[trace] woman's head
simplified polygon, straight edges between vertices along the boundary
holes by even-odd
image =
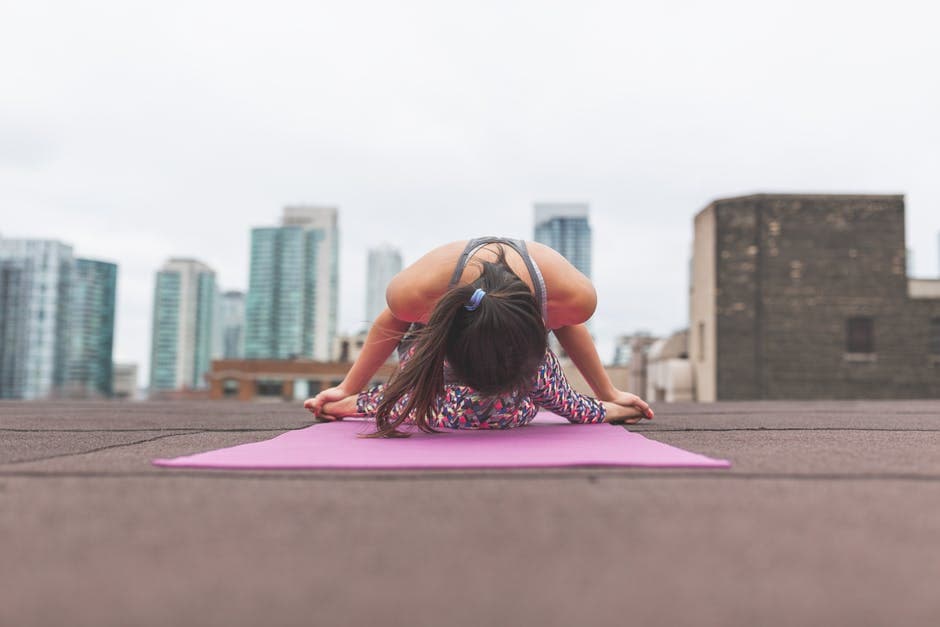
[[[459,380],[483,394],[492,395],[523,389],[529,385],[545,354],[547,335],[539,304],[526,284],[507,265],[502,247],[495,262],[478,262],[482,274],[472,283],[450,289],[439,300],[431,314],[427,325],[420,330],[415,341],[414,355],[390,381],[376,415],[377,435],[392,435],[407,415],[413,416],[418,427],[427,431],[433,430],[428,423],[434,399],[443,392],[443,360],[447,360]],[[395,420],[390,419],[391,409],[407,395],[407,400]]]
[[[524,387],[535,372],[544,356],[546,348],[546,330],[542,321],[540,307],[527,285],[503,263],[501,258],[497,263],[482,262],[482,275],[471,284],[453,289],[440,300],[431,318],[438,314],[442,323],[448,324],[449,330],[446,336],[445,356],[460,381],[486,395],[492,395]]]

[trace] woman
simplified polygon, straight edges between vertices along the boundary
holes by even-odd
[[[602,366],[591,336],[584,325],[596,308],[596,293],[591,282],[555,250],[538,243],[490,237],[459,241],[436,248],[394,277],[386,291],[388,306],[373,323],[362,351],[342,383],[307,400],[304,406],[320,418],[334,419],[353,414],[375,415],[378,437],[403,435],[396,428],[406,421],[428,432],[436,428],[505,428],[527,424],[542,406],[575,422],[636,422],[653,417],[653,412],[639,396],[616,389]],[[597,400],[572,391],[547,343],[547,332],[551,331],[594,391]],[[360,391],[400,343],[401,367],[387,384],[365,392]]]

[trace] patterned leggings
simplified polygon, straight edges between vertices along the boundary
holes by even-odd
[[[565,418],[573,423],[593,423],[602,422],[606,416],[606,410],[600,401],[574,391],[569,385],[556,356],[549,349],[539,368],[532,387],[525,393],[512,392],[495,396],[484,396],[467,386],[453,383],[445,384],[444,393],[433,402],[431,427],[459,429],[502,429],[525,425],[532,421],[540,408],[544,408]],[[379,385],[357,395],[357,408],[360,413],[373,417],[384,395],[385,385]],[[390,418],[397,419],[408,400],[406,395],[394,406]],[[413,349],[401,360],[403,365],[413,354]]]

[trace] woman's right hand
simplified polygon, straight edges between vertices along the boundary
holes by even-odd
[[[605,408],[606,412],[605,422],[613,424],[636,424],[645,419],[652,419],[654,415],[652,410],[647,403],[635,395],[627,393],[620,393],[616,401],[601,401]]]
[[[324,405],[328,403],[340,401],[350,396],[350,392],[341,386],[336,386],[322,391],[314,397],[306,400],[303,407],[315,415],[318,418],[332,420],[336,418],[326,414],[323,410]]]

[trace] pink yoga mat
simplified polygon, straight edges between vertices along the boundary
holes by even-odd
[[[505,430],[447,430],[437,434],[414,433],[410,438],[392,439],[374,439],[358,437],[375,429],[371,422],[353,419],[332,423],[325,423],[285,433],[270,440],[169,459],[157,459],[152,462],[157,466],[232,469],[415,469],[506,468],[584,466],[672,467],[729,468],[730,462],[711,458],[651,440],[618,426],[605,424],[575,425],[547,412],[541,412],[529,426]]]

